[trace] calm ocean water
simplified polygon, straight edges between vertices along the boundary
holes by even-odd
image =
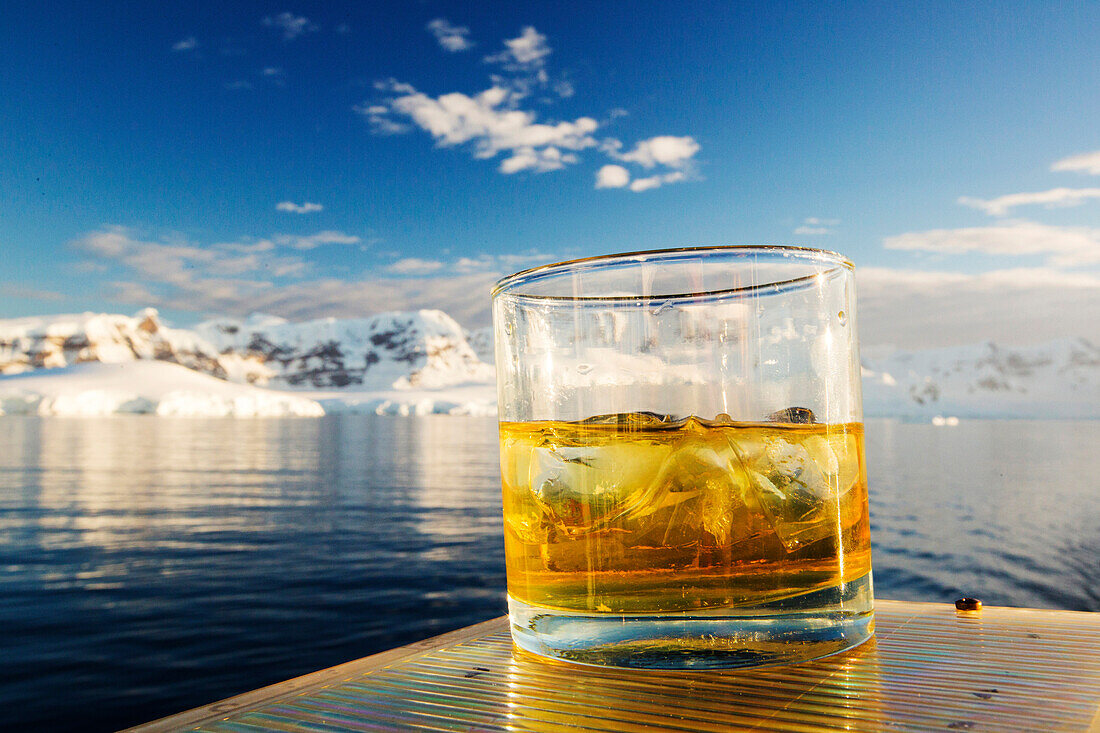
[[[495,421],[472,418],[327,417],[319,420],[188,420],[139,417],[100,419],[0,418],[0,642],[6,663],[0,668],[0,702],[4,727],[111,731],[502,614],[505,603]],[[867,422],[876,594],[885,598],[948,601],[971,594],[993,604],[1100,611],[1100,422],[975,421],[948,428],[875,420]]]

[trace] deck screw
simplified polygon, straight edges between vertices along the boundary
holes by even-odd
[[[955,608],[960,611],[980,611],[982,607],[982,600],[975,598],[960,598],[955,601]]]

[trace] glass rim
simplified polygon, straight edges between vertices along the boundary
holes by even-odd
[[[841,253],[832,250],[790,245],[705,245],[699,246],[642,250],[592,256],[556,262],[525,269],[499,279],[492,288],[490,297],[495,300],[498,296],[524,300],[575,302],[622,302],[682,299],[755,292],[764,289],[781,290],[811,281],[824,273],[843,268],[854,272],[855,264]],[[789,279],[764,282],[732,288],[663,294],[591,296],[578,295],[543,295],[509,291],[510,289],[555,274],[564,274],[583,267],[633,260],[641,263],[651,256],[658,258],[685,253],[705,254],[762,253],[796,255],[804,260],[831,262],[833,267],[807,275]]]

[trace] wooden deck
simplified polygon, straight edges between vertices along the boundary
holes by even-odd
[[[1100,614],[991,607],[978,612],[960,612],[945,604],[876,601],[876,637],[856,650],[810,663],[748,671],[651,672],[592,668],[547,661],[513,650],[504,617],[291,680],[131,729],[135,731],[365,731],[414,729],[444,731],[717,731],[754,729],[779,731],[842,730],[1021,730],[1100,731]]]

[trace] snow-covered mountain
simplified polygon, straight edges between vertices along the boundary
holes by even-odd
[[[0,320],[0,374],[16,374],[40,368],[50,369],[88,362],[117,363],[148,359],[170,362],[223,379],[238,381],[255,381],[255,374],[265,374],[261,359],[245,354],[222,352],[190,330],[168,328],[161,322],[155,309],[149,308],[132,317],[123,315],[90,313]]]
[[[962,417],[1077,418],[1100,418],[1100,346],[1084,338],[1059,340],[1027,347],[1002,347],[992,343],[909,352],[899,351],[882,355],[865,355],[863,359],[863,393],[865,412],[868,416],[885,416],[917,418],[947,415]]]
[[[475,329],[467,330],[464,333],[467,342],[474,351],[480,360],[489,363],[493,363],[495,359],[493,331],[492,326]]]
[[[219,319],[205,322],[196,327],[195,332],[202,341],[214,344],[218,352],[260,360],[269,372],[265,379],[253,381],[279,386],[307,388],[348,388],[357,390],[434,389],[467,383],[482,383],[494,380],[494,367],[482,361],[466,341],[463,330],[449,315],[437,310],[422,310],[414,312],[389,312],[358,319],[324,319],[295,323],[267,316],[254,316],[248,319]]]
[[[154,309],[147,309],[132,317],[116,314],[86,314],[0,320],[0,374],[13,374],[90,362],[117,363],[154,359],[174,363],[229,381],[289,388],[349,388],[359,390],[438,388],[457,384],[492,382],[494,375],[492,366],[481,361],[466,342],[462,328],[444,312],[431,310],[385,313],[361,319],[326,319],[296,323],[269,316],[253,316],[247,319],[216,319],[189,330],[165,327]]]
[[[117,402],[118,410],[186,414],[183,392],[171,389],[174,371],[140,371],[143,389],[124,394],[122,371],[84,370],[70,368],[88,362],[119,364],[158,361],[173,363],[218,379],[188,383],[192,402],[203,387],[233,382],[265,388],[274,395],[285,389],[316,402],[326,412],[352,412],[492,414],[495,401],[491,330],[465,331],[443,311],[391,312],[358,319],[324,319],[294,324],[272,316],[210,320],[190,330],[166,327],[151,308],[131,317],[107,313],[0,320],[0,374],[0,400],[9,399],[7,412],[97,411]],[[930,420],[934,417],[1100,418],[1100,346],[1091,340],[1073,339],[1026,347],[1002,347],[993,343],[919,351],[865,350],[863,362],[863,399],[866,416]],[[269,407],[249,407],[257,397],[213,388],[205,391],[218,395],[203,414],[313,414],[315,408],[281,399]],[[81,398],[73,392],[78,380],[85,391],[100,394]]]

